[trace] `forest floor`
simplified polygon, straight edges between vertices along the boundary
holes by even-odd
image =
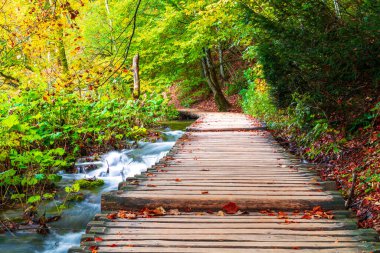
[[[200,111],[209,112],[217,112],[218,110],[213,97],[214,96],[210,95],[207,98],[197,102],[193,104],[190,108],[192,109],[196,109]],[[242,109],[240,103],[241,99],[241,95],[235,94],[230,96],[226,96],[227,99],[231,105],[229,112],[237,112],[241,113]],[[176,87],[172,86],[170,89],[171,104],[175,106],[175,108],[180,109],[185,109],[187,108],[181,105],[181,101],[177,92],[176,91]]]

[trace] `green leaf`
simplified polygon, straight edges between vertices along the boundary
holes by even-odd
[[[10,129],[14,126],[19,124],[19,121],[17,116],[15,115],[10,115],[1,122],[1,125],[5,127],[6,128]]]
[[[54,194],[49,193],[45,193],[44,195],[43,193],[43,198],[47,200],[50,200],[54,198]]]
[[[45,179],[45,175],[43,174],[36,174],[35,177],[37,180],[41,180]]]
[[[12,200],[19,199],[21,199],[25,197],[25,194],[12,194],[11,197]]]
[[[41,196],[39,195],[34,195],[30,197],[29,197],[27,201],[27,203],[31,203],[30,204],[38,202],[41,200]]]

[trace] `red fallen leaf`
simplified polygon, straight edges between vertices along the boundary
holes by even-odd
[[[148,184],[147,187],[158,187],[156,185],[152,184]]]
[[[304,214],[301,218],[302,219],[312,219],[312,216],[308,214]]]
[[[297,247],[292,247],[292,249],[297,250],[301,249],[300,248],[300,247],[295,246]]]
[[[230,202],[224,206],[223,207],[222,209],[228,214],[235,214],[239,209],[239,207],[235,204],[237,203],[231,202]]]
[[[151,177],[155,177],[155,174],[151,173],[147,173],[146,176]]]
[[[201,194],[208,194],[210,192],[206,191],[202,191]]]
[[[104,240],[100,237],[95,237],[94,240],[96,242],[100,242]]]
[[[97,246],[90,246],[89,249],[91,252],[92,253],[97,253],[97,251],[99,247]]]
[[[279,211],[278,214],[278,218],[281,219],[287,219],[288,217],[286,213],[281,211]]]
[[[322,210],[321,206],[317,206],[313,208],[313,212],[322,211]]]
[[[113,244],[109,245],[106,246],[110,247],[117,247],[119,245]]]
[[[177,182],[181,182],[182,180],[178,178],[176,178],[175,181]]]
[[[90,241],[94,241],[92,240],[94,239],[89,237],[82,240],[82,241],[86,242]]]
[[[117,217],[117,213],[111,213],[107,215],[107,218],[110,219],[116,219]]]
[[[206,213],[210,214],[214,214],[215,213],[211,210],[207,210]]]

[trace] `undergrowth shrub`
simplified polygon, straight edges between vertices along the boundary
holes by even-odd
[[[36,203],[50,196],[44,195],[54,190],[56,184],[60,179],[58,171],[67,168],[71,168],[77,157],[88,153],[121,147],[127,138],[138,139],[147,133],[145,128],[156,124],[163,119],[177,114],[168,104],[168,100],[157,94],[143,95],[140,100],[132,100],[117,98],[102,97],[98,100],[95,94],[89,94],[85,97],[74,93],[59,92],[49,93],[36,90],[22,91],[18,96],[10,98],[3,95],[0,99],[0,189],[1,205],[10,204],[10,201],[31,204]]]

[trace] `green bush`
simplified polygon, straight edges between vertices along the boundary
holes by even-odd
[[[157,124],[160,120],[176,114],[172,108],[168,106],[168,100],[157,94],[143,95],[140,100],[132,100],[102,96],[99,100],[95,93],[82,96],[76,93],[68,93],[64,91],[51,93],[35,90],[23,91],[17,96],[10,98],[4,95],[0,96],[0,188],[1,204],[17,201],[23,203],[33,203],[38,202],[43,198],[43,194],[53,190],[55,183],[61,179],[56,173],[60,170],[72,167],[73,163],[78,156],[85,155],[91,150],[96,149],[104,150],[108,147],[112,147],[132,136],[137,139],[142,137],[144,128]]]

